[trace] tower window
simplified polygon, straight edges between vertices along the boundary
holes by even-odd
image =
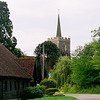
[[[63,44],[63,51],[65,51],[65,44]]]

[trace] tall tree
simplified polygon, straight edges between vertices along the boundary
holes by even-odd
[[[12,36],[12,32],[13,28],[12,22],[9,18],[10,15],[8,14],[10,14],[7,3],[5,2],[0,1],[0,42],[11,51],[13,51],[17,43],[17,42],[16,38]]]
[[[7,3],[5,2],[0,1],[0,43],[1,43],[12,52],[15,56],[20,57],[24,57],[24,53],[20,50],[21,49],[15,48],[17,44],[17,40],[13,35],[12,37],[13,27],[12,22],[9,17],[10,17],[10,14]]]

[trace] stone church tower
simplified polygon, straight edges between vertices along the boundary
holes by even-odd
[[[59,49],[60,49],[62,56],[66,55],[69,56],[70,56],[70,38],[68,38],[64,37],[66,38],[62,37],[60,23],[60,17],[58,13],[58,19],[57,30],[56,37],[52,38],[48,38],[48,41],[50,41],[56,44]]]

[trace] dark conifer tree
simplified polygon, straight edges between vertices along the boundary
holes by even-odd
[[[17,42],[16,38],[12,36],[12,32],[13,28],[12,22],[9,17],[10,17],[9,13],[10,14],[7,3],[5,2],[0,1],[0,42],[11,51],[13,51],[17,43]]]

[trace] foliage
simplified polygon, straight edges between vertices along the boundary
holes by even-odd
[[[46,60],[48,64],[50,61],[51,66],[54,65],[60,55],[60,49],[56,46],[57,45],[49,41],[46,41],[42,43],[37,46],[34,52],[36,53],[36,55],[40,57],[42,54],[43,56],[43,44],[44,46],[44,52],[47,57]]]
[[[65,82],[64,86],[61,87],[61,91],[65,93],[78,93],[79,92],[81,88],[77,85],[73,85],[66,83]]]
[[[81,54],[83,47],[82,46],[78,46],[76,50],[72,52],[72,57],[77,57],[78,58]]]
[[[46,97],[33,99],[26,99],[29,100],[79,100],[74,97],[68,96],[55,96],[53,97]]]
[[[47,89],[46,90],[46,94],[48,95],[52,95],[59,90],[56,88],[49,88]]]
[[[44,95],[45,93],[46,87],[44,85],[40,85],[38,86],[37,86],[43,93]]]
[[[100,37],[100,26],[99,28],[92,31],[90,32],[93,33],[93,37]]]
[[[7,48],[17,57],[24,57],[24,53],[20,50],[21,49],[15,48],[17,44],[17,39],[12,35],[13,29],[12,21],[11,21],[9,17],[10,17],[10,14],[7,3],[5,2],[0,1],[0,43],[1,43]]]
[[[93,63],[94,59],[93,58],[95,54],[95,50],[94,46],[93,46],[95,42],[92,42],[92,43],[85,45],[82,51],[81,52],[80,56],[78,57],[73,57],[72,62],[72,66],[71,64],[72,68],[72,77],[71,77],[73,82],[81,87],[85,87],[89,86],[93,84],[95,85],[98,84],[99,80],[99,71],[95,69]]]
[[[41,78],[42,74],[42,73],[41,69],[42,71],[41,66],[42,68],[41,62],[42,62],[39,56],[37,56],[35,62],[34,72],[35,84],[37,80],[37,83],[40,83],[42,79],[42,76]],[[47,71],[46,70],[44,65],[44,78],[46,78]]]
[[[21,51],[22,50],[18,48],[14,48],[14,51],[11,52],[17,57],[20,58],[20,57],[24,57],[26,55]]]
[[[61,92],[62,91],[65,93],[73,93],[86,94],[100,94],[100,86],[99,85],[95,86],[91,86],[86,88],[81,88],[77,85],[74,85],[66,84],[61,88]]]
[[[21,98],[24,100],[25,99],[30,99],[43,97],[43,94],[41,90],[37,87],[27,87],[25,88],[24,88],[21,94]]]
[[[52,95],[57,96],[63,96],[64,93],[62,92],[56,92]]]
[[[96,70],[98,70],[100,74],[100,37],[96,42],[95,40],[94,46],[93,44],[95,51],[95,53],[93,57],[93,64]],[[100,78],[100,77],[99,76],[99,78]]]
[[[56,81],[52,79],[45,79],[41,81],[40,84],[41,85],[43,85],[47,88],[55,88],[56,86]]]
[[[69,82],[68,83],[70,82],[70,77],[71,71],[70,66],[71,68],[70,64],[71,66],[71,60],[66,56],[62,56],[64,57],[60,57],[58,61],[54,67],[53,71],[52,69],[51,72],[51,78],[55,79],[57,82],[57,86],[60,87],[63,85],[64,85],[65,82]]]
[[[10,14],[7,3],[5,2],[0,1],[0,42],[11,51],[14,49],[17,43],[17,42],[16,38],[12,36],[12,32],[13,26],[11,20],[9,18],[9,14]]]

